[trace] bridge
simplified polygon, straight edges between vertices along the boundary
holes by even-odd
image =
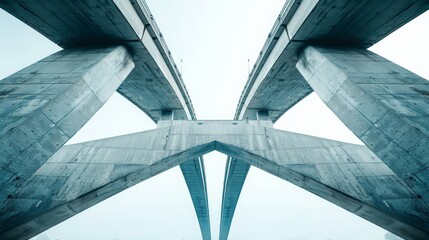
[[[242,93],[233,121],[198,121],[177,67],[146,4],[142,0],[64,2],[41,0],[37,4],[23,0],[13,1],[2,0],[0,6],[53,41],[64,49],[0,81],[1,105],[0,152],[1,200],[0,233],[1,239],[23,239],[31,237],[127,188],[175,166],[180,165],[194,205],[203,239],[210,239],[210,227],[204,169],[202,155],[215,149],[228,155],[222,204],[220,239],[227,239],[237,201],[251,164],[295,184],[406,239],[428,239],[428,231],[427,108],[428,85],[426,80],[365,49],[428,9],[429,1],[402,2],[305,0],[301,1],[287,1],[276,22]],[[360,146],[275,130],[272,125],[280,116],[312,91],[316,92],[327,105],[367,146]],[[159,124],[156,130],[73,145],[64,145],[110,97],[116,90]]]

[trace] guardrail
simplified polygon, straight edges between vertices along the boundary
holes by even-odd
[[[237,107],[234,119],[238,120],[238,118],[243,107],[248,94],[256,79],[263,65],[262,63],[267,59],[270,53],[274,47],[276,43],[278,38],[281,34],[281,32],[286,24],[292,16],[291,16],[295,11],[301,0],[288,0],[283,7],[270,32],[267,39],[264,44],[254,65],[249,75],[248,79],[240,97]]]
[[[196,120],[196,117],[190,97],[182,78],[181,74],[175,62],[163,36],[148,6],[144,0],[130,0],[135,9],[141,18],[147,29],[152,38],[154,39],[155,43],[159,49],[163,58],[172,74],[177,85],[178,85],[181,92],[184,96],[185,102],[188,108],[192,118],[192,120]]]

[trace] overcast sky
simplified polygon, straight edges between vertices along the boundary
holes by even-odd
[[[248,58],[253,65],[272,26],[283,5],[285,0],[161,0],[147,0],[148,4],[178,65],[183,58],[183,77],[199,119],[232,119],[240,95],[248,76]],[[119,194],[50,229],[34,239],[86,240],[111,239],[200,239],[199,227],[186,186],[179,168],[176,167]],[[245,183],[231,228],[230,239],[279,239],[298,240],[383,239],[386,231],[274,176],[252,167]],[[3,11],[0,11],[0,79],[60,49],[57,46]],[[429,34],[429,14],[425,14],[379,43],[372,50],[428,79],[429,69],[427,65]],[[73,143],[151,129],[156,126],[143,113],[116,93],[93,118],[69,143]],[[276,128],[354,143],[361,143],[324,105],[314,93],[285,114],[275,125]],[[219,153],[212,153],[205,156],[213,240],[218,236],[222,189],[226,157]]]

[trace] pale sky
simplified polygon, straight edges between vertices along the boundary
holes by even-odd
[[[183,59],[183,77],[193,103],[198,119],[232,119],[242,90],[247,79],[249,58],[252,67],[285,0],[216,0],[147,0],[148,4],[164,36],[177,64]],[[320,198],[256,168],[251,168],[240,198],[233,221],[230,234],[230,240],[258,239],[321,240],[383,239],[386,231]],[[201,239],[196,216],[180,169],[176,167],[123,192],[46,231],[43,238],[67,240],[151,239]],[[0,17],[0,79],[60,49],[36,32],[1,10]],[[427,64],[429,33],[429,14],[424,14],[377,45],[372,50],[428,79],[429,71]],[[73,143],[114,136],[150,129],[156,126],[144,114],[118,94],[114,94],[110,100],[69,143]],[[287,113],[275,124],[275,128],[354,143],[360,142],[324,105],[314,93]],[[223,178],[226,156],[216,152],[204,156],[207,178],[213,240],[218,237]],[[33,239],[43,239],[39,236]]]

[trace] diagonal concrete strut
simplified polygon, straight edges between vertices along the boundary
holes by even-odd
[[[260,121],[177,121],[177,124],[139,133],[78,144],[65,146],[47,162],[3,205],[0,217],[0,238],[5,239],[21,239],[32,236],[135,184],[180,164],[209,152],[216,150],[257,167],[299,186],[345,209],[401,236],[413,239],[426,239],[429,235],[428,204],[424,199],[417,197],[411,188],[403,181],[366,147],[287,132],[259,125]]]
[[[77,48],[60,51],[47,57],[0,81],[0,90],[1,94],[0,103],[0,115],[1,119],[0,128],[0,201],[2,202],[9,197],[41,166],[59,149],[97,112],[115,91],[132,70],[134,66],[130,53],[122,45],[102,48]]]
[[[429,115],[428,105],[429,87],[429,81],[367,50],[348,48],[337,48],[314,46],[309,46],[304,49],[297,67],[315,91],[327,105],[344,123],[370,149],[405,182],[409,185],[418,196],[426,201],[429,201],[429,147],[429,126],[427,122]]]

